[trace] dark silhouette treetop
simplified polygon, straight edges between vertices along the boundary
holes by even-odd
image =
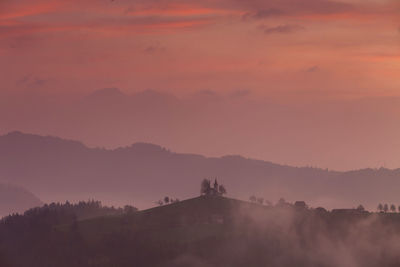
[[[221,196],[227,193],[226,189],[223,185],[219,185],[217,181],[217,179],[215,179],[213,187],[211,187],[211,180],[209,179],[204,179],[201,184],[201,189],[200,191],[201,195],[210,196],[210,195],[217,196]]]

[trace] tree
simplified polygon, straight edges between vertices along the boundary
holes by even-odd
[[[211,192],[211,181],[208,179],[203,179],[203,180],[201,184],[201,195],[209,195]]]
[[[157,205],[161,206],[165,203],[161,200],[159,200],[155,202]]]
[[[264,201],[264,198],[260,197],[258,198],[257,199],[257,203],[261,205],[263,205]]]
[[[218,190],[220,195],[222,195],[226,194],[226,190],[224,186],[223,185],[219,185],[219,186]]]
[[[388,204],[384,204],[383,209],[383,210],[385,213],[388,212],[389,208]]]
[[[176,203],[180,201],[177,197],[176,199],[171,198],[170,201],[171,205],[172,203]]]
[[[170,198],[167,196],[164,197],[164,202],[165,204],[169,204],[170,202]]]
[[[360,204],[357,208],[357,210],[363,212],[361,211],[365,211],[365,210],[364,206]]]
[[[393,204],[391,204],[390,208],[391,212],[396,212],[396,206]]]
[[[124,213],[130,214],[136,212],[137,210],[138,209],[130,205],[125,205],[123,209],[124,211]]]
[[[284,198],[280,198],[276,206],[281,207],[283,207],[287,205],[287,203],[285,199]]]
[[[400,214],[400,204],[398,207],[398,211]]]
[[[378,211],[381,212],[383,211],[383,206],[380,202],[377,208]]]
[[[253,195],[249,197],[249,200],[254,203],[257,201],[257,197]]]

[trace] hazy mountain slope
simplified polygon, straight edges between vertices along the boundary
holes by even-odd
[[[135,93],[115,88],[104,88],[87,95],[75,94],[55,97],[47,94],[35,94],[4,96],[0,99],[0,134],[3,135],[14,130],[61,137],[74,140],[82,140],[86,145],[115,148],[138,142],[148,142],[162,145],[177,151],[215,156],[227,154],[238,154],[296,166],[315,166],[343,170],[385,166],[393,168],[399,166],[398,155],[400,144],[396,141],[400,133],[400,125],[397,121],[400,116],[400,98],[390,97],[363,99],[301,102],[293,106],[289,103],[261,98],[257,95],[227,94],[210,91],[202,91],[192,94],[176,95],[158,91],[148,90]]]
[[[35,195],[28,191],[20,187],[8,184],[0,184],[0,217],[14,213],[19,213],[23,212],[28,209],[42,205],[42,202]]]
[[[378,202],[386,202],[400,203],[400,196],[397,191],[400,186],[400,170],[364,170],[342,173],[310,168],[299,168],[279,165],[262,161],[247,159],[237,156],[228,156],[220,158],[208,158],[196,155],[174,153],[155,145],[139,143],[129,147],[112,150],[87,148],[79,142],[63,140],[58,138],[23,134],[17,131],[0,137],[0,176],[7,177],[9,181],[23,185],[33,190],[45,201],[72,200],[95,198],[111,204],[133,204],[141,208],[151,206],[153,202],[165,195],[181,198],[191,197],[198,194],[200,181],[206,177],[218,177],[226,186],[230,196],[247,199],[252,193],[274,202],[281,196],[290,201],[301,199],[313,205],[323,205],[328,207],[353,206],[361,203],[374,209]]]

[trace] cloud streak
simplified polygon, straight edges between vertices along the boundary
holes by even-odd
[[[269,35],[272,34],[288,34],[300,31],[306,29],[302,26],[298,25],[280,25],[272,27],[262,26],[261,28],[265,34]]]
[[[0,20],[0,25],[17,22],[23,25],[40,26],[62,25],[67,28],[76,25],[89,28],[97,27],[135,25],[143,25],[168,26],[173,27],[184,24],[188,26],[192,21],[194,26],[201,22],[207,21],[216,23],[220,19],[236,17],[241,17],[246,19],[264,19],[274,17],[291,17],[317,15],[324,16],[339,14],[358,14],[367,8],[361,5],[327,0],[276,0],[264,1],[256,0],[244,1],[232,0],[210,1],[182,1],[178,0],[168,1],[159,1],[155,0],[145,1],[138,0],[130,1],[102,1],[98,2],[90,1],[67,1],[63,0],[49,1],[41,0],[34,3],[30,1],[18,1],[18,4],[9,0],[1,3]],[[370,13],[374,8],[369,8]]]

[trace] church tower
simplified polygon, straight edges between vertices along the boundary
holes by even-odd
[[[218,183],[216,178],[214,184],[213,190],[214,189],[213,191],[215,192],[213,193],[217,195],[219,191],[218,190]]]

